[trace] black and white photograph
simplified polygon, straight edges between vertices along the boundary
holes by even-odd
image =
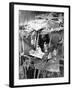
[[[10,6],[10,87],[19,86],[29,86],[50,85],[65,84],[69,84],[70,82],[70,7],[68,6],[58,5],[36,4],[18,3],[11,3]]]
[[[29,11],[19,10],[19,79],[28,79],[45,78],[51,78],[64,77],[64,13],[60,12],[61,13],[53,12],[47,12],[33,11]]]

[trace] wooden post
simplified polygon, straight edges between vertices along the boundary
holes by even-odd
[[[40,72],[40,70],[38,70],[37,78],[39,78]]]
[[[36,45],[36,51],[38,47],[38,46],[39,34],[39,32],[37,32],[37,36]]]
[[[36,75],[36,68],[34,71],[34,79]]]
[[[26,68],[27,67],[24,67],[25,73],[25,79],[27,79]]]

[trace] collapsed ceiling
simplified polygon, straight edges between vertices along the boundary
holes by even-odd
[[[27,36],[27,35],[30,35],[32,31],[33,32],[33,31],[40,31],[40,34],[47,34],[47,33],[50,33],[54,31],[60,31],[60,30],[64,30],[64,16],[62,14],[59,14],[58,16],[55,17],[52,15],[52,13],[49,14],[47,15],[47,14],[41,14],[41,15],[37,15],[37,16],[35,16],[35,20],[31,20],[29,22],[23,25],[20,25],[20,27],[22,27],[21,30],[24,31],[22,32],[24,34],[24,37],[25,35]],[[24,32],[24,33],[23,32]]]

